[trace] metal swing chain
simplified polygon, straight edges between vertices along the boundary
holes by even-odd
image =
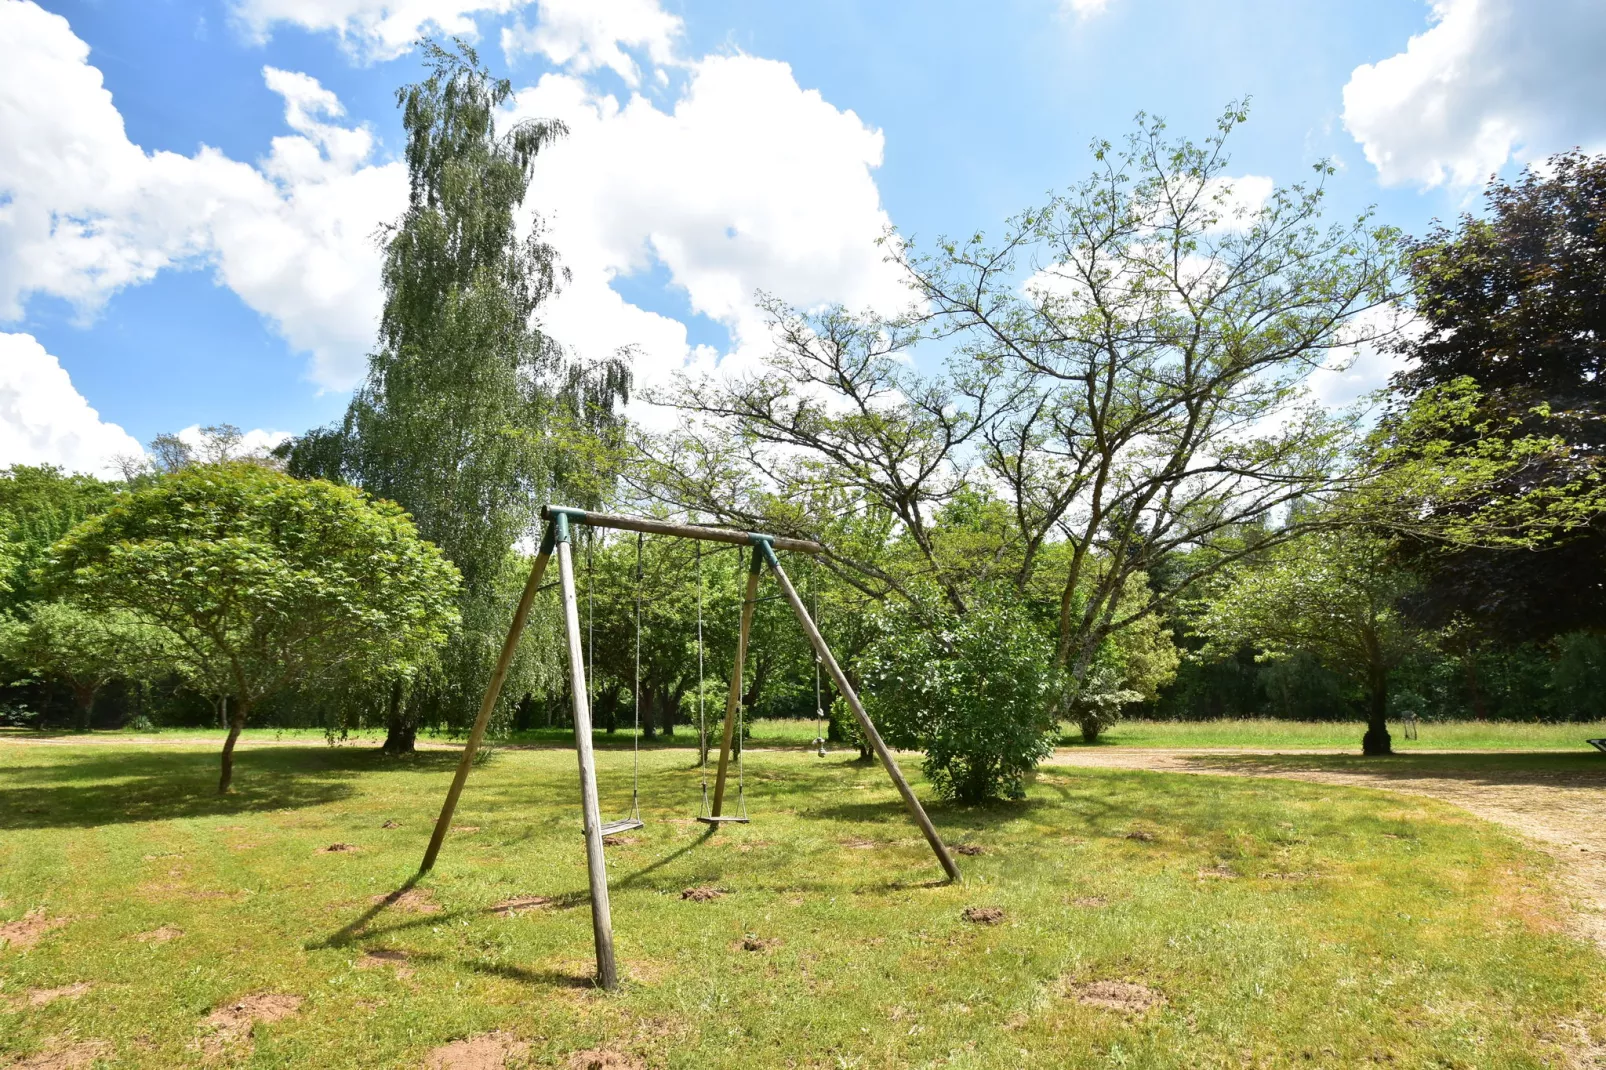
[[[702,805],[701,813],[706,814],[709,808],[707,779],[708,753],[704,698],[704,601],[701,543],[695,544],[696,562],[697,608],[698,712]]]
[[[737,710],[736,737],[735,741],[738,773],[738,816],[744,823],[748,818],[745,802],[745,778],[744,774],[745,736],[745,703],[742,696],[739,692],[736,697]],[[738,576],[742,576],[743,548],[738,546]],[[745,667],[739,666],[738,671]],[[741,609],[746,609],[745,603]]]
[[[815,741],[817,757],[827,757],[826,740],[827,731],[822,703],[821,684],[821,659],[817,651],[814,651],[814,693],[817,717],[817,736]],[[820,611],[820,599],[818,581],[818,564],[815,563],[811,573],[814,601],[814,617],[816,628],[823,632]]]
[[[635,665],[633,709],[634,724],[632,766],[632,802],[630,820],[640,820],[639,801],[639,753],[640,733],[641,619],[643,569],[642,564],[644,535],[638,532],[636,555],[635,614]]]

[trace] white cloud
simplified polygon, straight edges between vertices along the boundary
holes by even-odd
[[[556,65],[581,74],[604,67],[613,71],[633,87],[639,84],[641,74],[626,48],[642,51],[658,68],[674,62],[674,46],[684,27],[681,19],[662,10],[657,0],[540,0],[536,24],[527,26],[521,21],[502,31],[501,44],[510,58],[521,53],[543,54]]]
[[[1218,176],[1204,183],[1203,196],[1219,219],[1216,230],[1230,230],[1249,229],[1275,192],[1275,181],[1269,176],[1245,175],[1240,177]]]
[[[1405,51],[1374,64],[1357,67],[1344,90],[1344,122],[1385,184],[1471,185],[1482,181],[1513,157],[1525,162],[1581,144],[1587,148],[1606,139],[1606,7],[1597,0],[1431,0],[1431,28],[1409,39]]]
[[[523,6],[529,0],[232,0],[232,14],[258,42],[265,42],[277,25],[288,24],[313,32],[333,32],[350,54],[366,60],[389,60],[407,52],[422,35],[477,37],[477,16],[505,14]]]
[[[229,451],[229,458],[262,456],[292,437],[291,432],[253,429],[242,433],[240,439]],[[176,432],[178,438],[194,450],[200,451],[207,440],[199,424],[193,424]]]
[[[691,360],[710,361],[712,352],[693,353],[681,323],[628,305],[608,285],[612,279],[661,264],[694,310],[727,326],[739,361],[750,361],[767,348],[763,319],[753,303],[760,289],[804,308],[835,302],[890,311],[906,304],[910,296],[874,241],[889,224],[872,174],[882,161],[883,135],[798,84],[786,64],[742,55],[708,57],[693,63],[684,93],[667,112],[640,95],[621,103],[569,75],[549,75],[517,97],[516,115],[560,117],[572,133],[539,157],[531,200],[547,214],[551,238],[575,276],[572,285],[542,314],[551,335],[585,355],[598,357],[627,342],[641,346],[637,380],[652,385]]]
[[[1084,19],[1093,17],[1103,13],[1109,5],[1109,0],[1061,0],[1061,9],[1064,14],[1079,19]]]
[[[768,348],[753,293],[761,288],[804,308],[832,302],[891,310],[909,297],[875,241],[889,223],[872,174],[882,161],[883,134],[799,84],[786,64],[743,55],[720,55],[682,63],[671,56],[681,24],[648,0],[623,0],[605,8],[552,0],[540,10],[553,20],[541,47],[571,67],[519,93],[511,116],[558,116],[573,132],[540,156],[528,205],[542,212],[574,282],[541,315],[551,334],[586,357],[604,356],[627,344],[639,347],[638,383],[653,384],[690,362],[752,361]],[[0,144],[30,146],[28,153],[0,153],[0,320],[17,318],[29,294],[58,295],[90,315],[113,293],[172,267],[207,267],[311,360],[311,377],[324,388],[349,388],[362,374],[381,302],[375,229],[405,207],[406,177],[402,163],[375,164],[372,133],[344,122],[338,98],[306,74],[264,67],[265,84],[284,98],[288,130],[254,166],[205,147],[192,156],[146,151],[131,142],[85,46],[62,19],[28,2],[0,2],[0,38],[15,43],[16,62],[0,68]],[[616,278],[661,266],[694,311],[723,323],[734,340],[732,355],[690,345],[683,322],[630,304],[609,286]],[[622,57],[660,75],[666,62],[681,64],[686,76],[672,104],[602,94],[581,72],[619,66]],[[254,0],[260,12],[352,18],[378,5],[316,6]]]
[[[349,387],[360,374],[378,316],[380,256],[371,237],[379,223],[397,215],[406,201],[405,172],[400,164],[371,165],[372,134],[326,121],[341,115],[340,103],[309,76],[264,68],[267,86],[284,96],[291,135],[276,138],[259,167],[232,160],[207,146],[190,157],[168,152],[148,153],[131,142],[99,71],[88,62],[88,49],[63,19],[27,2],[0,3],[0,38],[12,43],[11,62],[0,66],[0,144],[28,149],[0,153],[0,321],[20,318],[26,296],[36,293],[61,297],[91,316],[117,289],[147,281],[165,267],[206,264],[297,349],[312,354],[312,378],[324,387]]]
[[[142,455],[140,444],[117,424],[105,423],[75,388],[64,368],[33,336],[23,333],[0,333],[0,470],[15,464],[54,464],[73,471],[105,476],[117,474],[115,459],[118,455]]]

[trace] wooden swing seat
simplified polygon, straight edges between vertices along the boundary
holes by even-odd
[[[695,819],[703,824],[716,825],[724,823],[749,823],[750,818],[743,816],[699,816]]]
[[[1598,738],[1596,739],[1589,739],[1585,741],[1599,751],[1606,752],[1606,738]]]
[[[602,823],[600,830],[602,837],[610,836],[643,828],[645,824],[643,820],[631,818]]]

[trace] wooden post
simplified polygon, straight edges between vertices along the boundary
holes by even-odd
[[[492,676],[490,680],[420,868],[420,874],[429,872],[435,863],[478,749],[508,672],[529,613],[552,552],[553,526],[548,525]]]
[[[743,676],[746,654],[755,607],[755,602],[762,564],[755,549],[746,581],[744,600],[741,611],[738,641],[722,733],[722,740],[710,816],[721,817],[730,753],[731,755],[736,718],[742,698]]]
[[[771,568],[784,594],[837,688],[853,712],[862,733],[869,742],[895,785],[912,817],[920,828],[951,881],[962,881],[960,871],[863,707],[859,698],[840,668],[768,543],[755,539],[755,555],[761,555]]]
[[[614,952],[609,897],[594,760],[592,729],[586,682],[584,656],[566,516],[555,516],[555,540],[568,645],[575,734],[580,783],[598,979],[604,989],[613,990],[618,983]]]

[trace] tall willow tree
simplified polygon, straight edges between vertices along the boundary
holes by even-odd
[[[305,474],[340,475],[408,509],[424,537],[440,546],[463,573],[462,626],[443,654],[437,671],[405,695],[399,682],[390,691],[387,750],[410,751],[419,719],[459,725],[472,713],[511,615],[508,584],[514,543],[531,530],[537,505],[558,496],[577,502],[595,501],[605,482],[599,461],[621,430],[617,410],[628,394],[628,370],[620,358],[589,366],[572,360],[541,330],[535,313],[564,278],[554,249],[543,240],[539,216],[524,235],[517,224],[537,153],[567,131],[557,120],[523,121],[498,132],[497,112],[512,94],[509,81],[493,78],[467,44],[449,50],[427,41],[428,78],[397,91],[407,139],[408,209],[385,233],[384,308],[366,382],[354,396],[342,426],[308,435],[294,449],[291,468]],[[514,679],[504,691],[515,698],[525,692]]]

